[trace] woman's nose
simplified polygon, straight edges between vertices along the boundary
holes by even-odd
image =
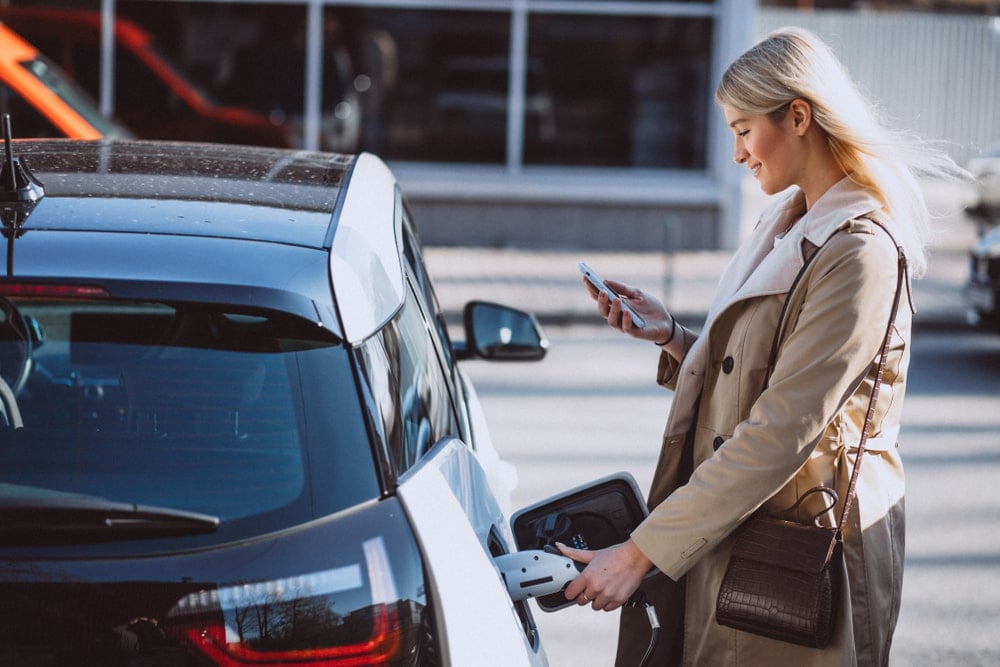
[[[739,142],[735,145],[733,159],[736,164],[742,164],[747,161],[748,153]]]

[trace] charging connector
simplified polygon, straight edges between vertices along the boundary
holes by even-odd
[[[572,559],[549,551],[529,549],[528,550],[497,556],[494,561],[504,580],[512,600],[519,601],[529,598],[547,595],[561,591],[575,578],[579,571],[577,565]]]
[[[545,550],[532,549],[496,556],[494,561],[505,583],[511,598],[515,602],[534,597],[544,596],[563,591],[584,567],[571,559],[562,555],[553,547],[547,546]],[[644,606],[649,620],[651,631],[650,643],[640,663],[642,667],[647,665],[659,638],[660,625],[655,608],[647,599],[643,591],[639,590],[625,603],[631,607]]]

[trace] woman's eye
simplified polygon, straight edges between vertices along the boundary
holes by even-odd
[[[742,130],[744,131],[737,132],[737,136],[742,137],[746,136],[749,132],[749,130]]]

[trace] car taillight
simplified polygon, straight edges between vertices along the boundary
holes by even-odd
[[[97,286],[42,283],[4,283],[0,282],[0,296],[9,297],[32,297],[73,298],[87,299],[92,298],[103,298],[109,296],[105,289]]]
[[[228,667],[255,665],[309,667],[344,667],[398,663],[402,653],[413,652],[412,640],[419,634],[405,626],[412,616],[405,612],[406,602],[398,600],[385,545],[380,537],[362,543],[366,563],[276,580],[200,591],[179,600],[169,614],[169,632],[180,637],[213,664]],[[350,604],[354,605],[350,613],[340,615],[335,608]]]
[[[401,643],[395,605],[376,605],[372,634],[368,639],[354,644],[324,648],[284,650],[256,650],[248,648],[240,641],[233,641],[227,637],[226,629],[220,626],[212,626],[199,630],[189,629],[184,633],[189,642],[198,649],[216,665],[231,667],[251,665],[293,665],[297,667],[346,667],[385,664],[395,657]]]

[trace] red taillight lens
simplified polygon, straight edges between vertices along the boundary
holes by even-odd
[[[105,289],[97,286],[38,283],[0,283],[0,296],[8,297],[65,298],[87,299],[92,298],[104,298],[110,296]]]
[[[384,542],[380,537],[363,542],[364,563],[270,581],[250,583],[194,593],[178,601],[169,615],[171,631],[216,665],[227,667],[247,666],[350,667],[398,662],[418,634],[412,626],[415,618],[408,603],[398,599]]]
[[[184,631],[187,640],[215,664],[225,667],[237,667],[249,665],[285,665],[299,667],[355,667],[384,664],[395,658],[402,643],[402,637],[396,605],[383,604],[372,607],[373,620],[371,634],[366,640],[351,644],[320,648],[285,650],[259,650],[247,647],[245,643],[229,641],[224,626],[216,625],[201,629],[191,628]]]

